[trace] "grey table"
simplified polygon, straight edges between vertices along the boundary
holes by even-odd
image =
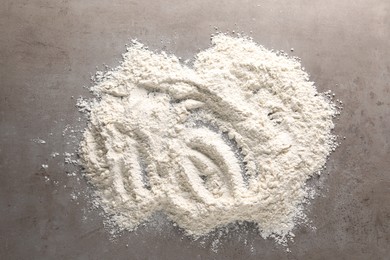
[[[220,1],[100,0],[1,0],[0,5],[0,259],[274,259],[390,259],[390,190],[390,4],[388,0],[273,1],[269,0]],[[198,242],[187,238],[176,228],[166,225],[159,229],[147,226],[113,239],[103,225],[103,219],[98,210],[89,210],[88,198],[81,194],[76,201],[71,195],[85,189],[85,182],[66,175],[62,156],[51,158],[50,153],[71,151],[76,144],[61,134],[67,125],[80,126],[79,117],[73,96],[89,95],[83,86],[90,84],[89,77],[104,63],[114,67],[129,40],[136,37],[153,49],[165,50],[187,59],[209,45],[210,34],[214,32],[214,25],[223,31],[232,30],[252,35],[254,40],[270,48],[286,50],[294,49],[293,54],[299,56],[321,92],[331,88],[344,103],[345,108],[337,122],[335,133],[347,137],[331,156],[324,174],[321,178],[321,195],[308,208],[308,214],[316,231],[306,226],[297,228],[295,242],[290,244],[290,254],[270,240],[264,240],[251,231],[244,234],[234,231],[222,238],[217,254],[210,249],[210,241]],[[39,144],[31,140],[39,137],[46,140],[47,144]],[[49,169],[42,169],[41,164],[48,164]],[[249,247],[244,240],[251,241]]]

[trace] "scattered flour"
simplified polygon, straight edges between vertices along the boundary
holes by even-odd
[[[46,141],[42,139],[38,138],[34,139],[32,141],[39,144],[46,144]]]
[[[329,154],[335,147],[335,137],[330,133],[333,126],[332,117],[337,113],[335,105],[323,94],[319,94],[298,60],[266,49],[249,39],[218,34],[212,38],[213,46],[197,55],[192,68],[182,64],[176,56],[152,52],[136,41],[127,50],[120,65],[112,71],[96,73],[96,85],[91,88],[98,99],[89,101],[79,99],[79,106],[90,113],[90,120],[80,147],[80,154],[87,178],[94,187],[102,207],[120,229],[134,229],[157,211],[162,211],[189,234],[197,237],[235,221],[248,221],[256,223],[263,237],[284,238],[291,235],[297,218],[302,216],[302,204],[308,194],[304,184],[311,176],[320,172]]]

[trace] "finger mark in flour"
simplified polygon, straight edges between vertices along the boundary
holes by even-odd
[[[226,183],[230,188],[234,195],[244,189],[245,183],[243,178],[241,172],[239,161],[235,156],[232,150],[222,139],[219,135],[206,129],[198,128],[200,129],[192,129],[189,133],[190,137],[186,144],[193,149],[204,154],[210,158],[220,169],[222,173],[225,177],[227,181]]]

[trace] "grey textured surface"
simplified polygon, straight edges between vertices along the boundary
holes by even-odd
[[[0,5],[0,259],[279,259],[390,259],[390,15],[390,1],[384,0],[277,1],[266,0],[256,1],[181,1],[73,0],[1,0]],[[296,231],[295,242],[290,244],[291,253],[257,236],[255,232],[233,232],[222,238],[217,254],[210,250],[210,240],[202,244],[183,237],[180,231],[167,225],[159,229],[144,227],[133,233],[126,233],[113,241],[104,227],[98,211],[89,211],[87,200],[82,196],[74,202],[71,197],[71,192],[83,190],[86,184],[66,176],[63,157],[50,158],[49,153],[70,151],[74,145],[61,134],[66,125],[81,125],[76,121],[79,116],[72,96],[88,95],[82,86],[90,84],[89,77],[103,62],[114,67],[129,40],[136,37],[153,48],[166,50],[189,59],[200,49],[207,47],[214,25],[223,30],[243,31],[268,48],[289,50],[293,47],[321,91],[332,89],[346,106],[337,123],[335,132],[346,137],[337,151],[330,157],[327,170],[322,177],[322,195],[309,206],[308,214],[316,230],[301,226]],[[38,137],[47,140],[47,144],[38,144],[30,141]],[[40,167],[43,163],[50,165],[46,171]],[[249,245],[245,245],[246,235]]]

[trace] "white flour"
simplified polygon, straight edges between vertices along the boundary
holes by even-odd
[[[80,151],[87,178],[95,186],[101,205],[120,229],[133,229],[146,220],[156,211],[162,211],[189,234],[196,236],[203,235],[216,228],[237,221],[249,221],[257,223],[263,237],[273,236],[286,237],[294,227],[295,220],[301,213],[301,205],[307,195],[305,187],[306,180],[321,170],[329,153],[335,148],[334,137],[331,133],[333,126],[332,117],[336,112],[334,105],[322,94],[318,94],[297,60],[268,50],[245,38],[234,38],[221,34],[212,39],[213,46],[197,55],[193,68],[181,64],[178,58],[164,53],[156,54],[136,42],[124,53],[122,64],[112,71],[97,74],[97,83],[92,89],[99,98],[91,107],[89,128],[85,132]]]

